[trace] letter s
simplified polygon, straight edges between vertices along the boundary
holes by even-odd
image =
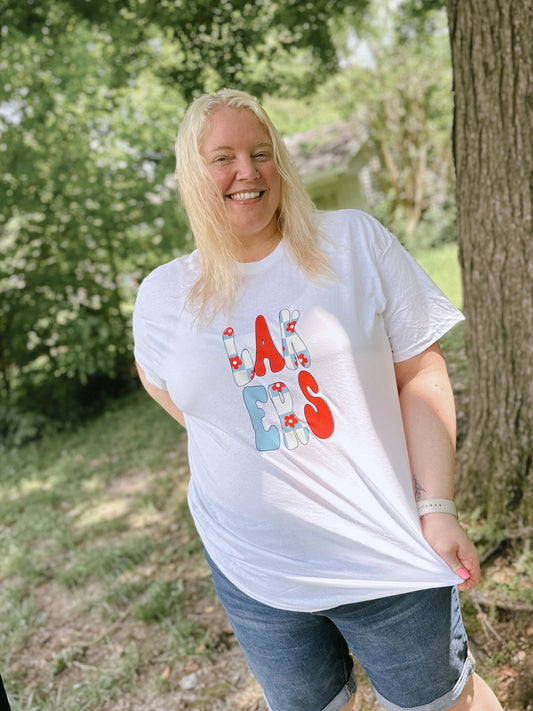
[[[299,371],[298,380],[302,393],[311,404],[305,405],[304,410],[305,418],[309,427],[316,436],[321,439],[329,438],[333,434],[335,423],[330,408],[324,399],[316,396],[319,392],[319,388],[316,381],[309,371]]]

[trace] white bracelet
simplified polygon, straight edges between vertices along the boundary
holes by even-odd
[[[437,512],[440,513],[448,513],[457,516],[457,509],[455,504],[453,501],[446,499],[427,499],[417,502],[417,508],[419,516],[422,517],[424,514]]]

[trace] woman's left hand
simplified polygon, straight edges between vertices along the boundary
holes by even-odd
[[[451,514],[437,513],[428,513],[421,517],[422,531],[425,539],[433,549],[464,582],[458,585],[459,590],[466,591],[471,590],[478,585],[480,578],[480,570],[479,555],[475,546],[459,523],[456,517]]]

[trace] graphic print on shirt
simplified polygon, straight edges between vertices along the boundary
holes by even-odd
[[[225,328],[222,335],[223,341],[235,384],[243,389],[243,398],[254,430],[256,448],[260,451],[268,451],[280,449],[282,433],[284,446],[290,450],[309,443],[311,431],[319,439],[328,439],[334,432],[334,421],[330,408],[324,399],[319,396],[319,386],[309,370],[311,363],[311,354],[296,329],[300,314],[297,310],[282,309],[279,314],[282,353],[277,349],[264,316],[258,315],[255,321],[256,356],[254,361],[249,349],[243,349],[239,355],[235,341],[235,333],[232,327]],[[299,389],[308,402],[304,407],[304,416],[298,415],[294,410],[293,398],[289,387],[280,379],[268,385],[249,385],[254,378],[264,376],[267,372],[265,361],[269,362],[269,370],[275,374],[285,369],[292,371],[300,369],[297,378]],[[279,419],[279,426],[272,425],[266,430],[263,422],[266,412],[260,404],[273,405]]]

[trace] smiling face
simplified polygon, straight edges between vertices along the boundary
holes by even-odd
[[[271,251],[279,239],[277,227],[277,214],[281,192],[281,179],[274,162],[274,151],[268,131],[251,110],[225,107],[219,110],[212,116],[201,146],[201,153],[216,184],[222,193],[233,231],[242,244],[243,252],[241,257],[244,261],[260,259]]]

